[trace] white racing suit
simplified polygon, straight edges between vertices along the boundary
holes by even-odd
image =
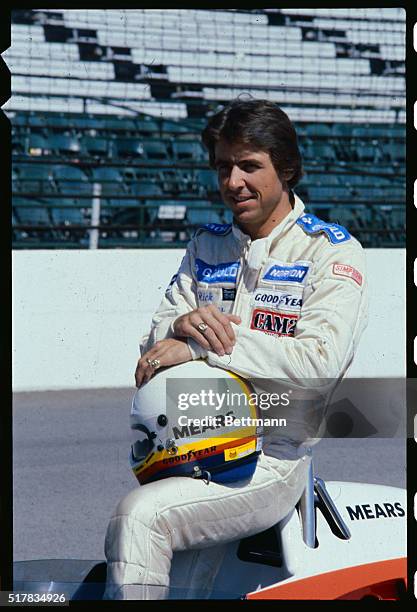
[[[234,225],[209,225],[199,229],[188,247],[178,273],[174,276],[154,317],[149,335],[142,340],[142,355],[159,340],[173,336],[173,323],[177,317],[203,305],[214,304],[223,312],[240,315],[241,325],[232,324],[237,340],[231,355],[220,356],[202,348],[192,339],[187,339],[194,360],[203,358],[212,366],[229,370],[255,382],[257,390],[273,391],[276,381],[297,381],[317,379],[317,387],[329,388],[328,381],[340,381],[351,363],[367,319],[367,300],[365,258],[361,245],[341,226],[322,222],[313,215],[304,213],[304,204],[296,195],[293,209],[267,237],[253,241]],[[105,598],[166,598],[173,550],[207,549],[190,557],[188,577],[190,589],[197,585],[208,593],[220,563],[223,544],[267,529],[286,516],[299,499],[304,487],[309,463],[305,445],[315,440],[316,424],[310,429],[309,418],[294,409],[291,434],[286,437],[273,435],[267,440],[253,477],[227,486],[184,477],[172,477],[137,488],[121,501],[110,521],[106,537],[106,557],[109,562]],[[163,372],[147,384],[165,384]],[[146,585],[132,590],[128,584]]]

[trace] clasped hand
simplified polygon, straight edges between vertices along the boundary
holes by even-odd
[[[144,354],[139,360],[136,368],[135,375],[136,386],[139,387],[148,382],[159,368],[172,366],[192,360],[191,353],[186,340],[178,338],[168,338],[159,341],[154,344],[151,349]]]
[[[240,324],[242,319],[236,315],[223,313],[214,305],[208,305],[196,309],[177,318],[174,323],[173,328],[176,337],[188,337],[192,338],[200,345],[207,350],[211,350],[222,356],[225,354],[231,354],[236,341],[234,332],[231,323]]]
[[[236,341],[233,329],[230,323],[241,324],[241,319],[237,315],[221,313],[215,305],[209,305],[196,309],[177,318],[173,326],[175,337],[158,341],[139,359],[135,373],[135,381],[138,388],[150,380],[157,370],[162,367],[167,367],[190,361],[192,357],[186,339],[188,337],[192,338],[205,349],[215,351],[218,355],[231,354]]]

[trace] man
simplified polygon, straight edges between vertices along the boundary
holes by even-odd
[[[364,253],[359,243],[341,226],[322,222],[313,215],[304,213],[304,205],[293,191],[302,174],[301,159],[295,130],[286,114],[271,102],[260,100],[236,100],[212,117],[203,133],[203,141],[209,152],[210,164],[217,172],[222,198],[233,214],[233,225],[210,225],[198,229],[152,321],[150,333],[143,340],[135,376],[137,386],[164,384],[165,369],[154,377],[158,369],[202,359],[211,366],[233,372],[244,378],[255,380],[258,387],[271,391],[279,381],[315,380],[317,388],[326,388],[326,381],[341,379],[351,362],[366,322],[367,304]],[[281,520],[297,502],[303,490],[309,462],[303,442],[309,438],[308,420],[298,407],[289,412],[294,427],[287,436],[272,435],[258,462],[253,476],[230,487],[191,478],[169,478],[151,483],[132,492],[120,504],[110,522],[106,539],[108,566],[106,597],[128,598],[124,585],[135,582],[154,586],[144,589],[138,597],[166,597],[172,551],[214,546],[261,531]],[[219,561],[214,553],[212,569],[206,577],[205,587],[210,588]]]

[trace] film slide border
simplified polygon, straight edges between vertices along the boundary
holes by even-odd
[[[3,308],[2,325],[2,372],[4,379],[2,399],[2,424],[0,428],[0,442],[2,467],[1,472],[2,488],[0,498],[0,535],[2,543],[0,561],[0,590],[12,590],[12,561],[13,551],[12,528],[12,454],[11,346],[11,242],[9,234],[11,194],[11,180],[2,183],[2,204],[1,211],[4,221],[1,225],[2,237],[1,241],[3,270],[2,285]],[[407,97],[407,158],[408,162],[407,183],[407,307],[407,378],[417,378],[417,320],[416,316],[417,270],[417,248],[414,228],[417,221],[417,190],[414,198],[414,182],[417,178],[417,166],[414,160],[417,147],[417,89],[416,85],[417,65],[417,3],[407,2],[401,4],[406,9],[407,20],[406,49]],[[417,555],[416,551],[417,533],[417,493],[417,432],[412,425],[408,432],[407,445],[408,529],[408,560],[409,596],[410,602],[417,598]],[[2,166],[5,176],[10,176],[10,125],[4,114],[0,111],[0,129],[2,140]],[[10,11],[6,8],[0,8],[0,54],[10,46]],[[4,62],[0,57],[0,106],[10,97],[10,75]],[[368,1],[365,6],[382,7],[402,6],[398,3],[381,1],[377,2]],[[417,413],[416,407],[408,405],[409,417],[408,422],[412,424]],[[316,1],[315,6],[336,8],[335,3]],[[100,8],[99,3],[90,2],[88,8]],[[362,7],[364,2],[348,5]],[[41,7],[48,8],[49,2],[43,2]],[[84,8],[85,5],[78,4],[78,8]],[[76,8],[77,2],[70,5]],[[215,2],[211,8],[217,7]],[[306,3],[300,2],[300,7]]]
[[[417,70],[417,6],[411,2],[406,9],[407,16],[406,53],[407,97],[407,149],[406,153],[407,165],[407,211],[406,222],[407,232],[406,249],[407,275],[406,279],[407,301],[407,378],[417,378],[417,323],[415,318],[417,282],[417,249],[414,229],[417,221],[417,191],[414,197],[414,185],[417,185],[417,168],[413,154],[417,144],[417,91],[415,75]],[[417,492],[417,438],[416,423],[417,407],[408,400],[407,405],[409,426],[413,430],[408,432],[407,445],[408,532],[407,536],[408,550],[408,574],[410,599],[417,598],[417,557],[415,543],[417,539]]]
[[[11,367],[12,343],[11,323],[12,319],[12,308],[11,291],[12,287],[11,270],[11,222],[11,136],[10,123],[5,114],[0,109],[0,132],[2,177],[10,177],[2,180],[2,191],[0,211],[1,218],[0,225],[0,242],[2,269],[2,301],[0,362],[2,366],[2,398],[0,412],[1,416],[0,433],[0,450],[1,456],[0,480],[1,484],[0,497],[0,538],[1,542],[0,565],[0,590],[12,590],[13,530],[12,499],[13,484],[12,475],[12,399],[11,382],[12,378]],[[10,12],[5,8],[0,8],[0,53],[4,52],[10,45]],[[10,73],[4,61],[0,56],[0,107],[10,98]]]

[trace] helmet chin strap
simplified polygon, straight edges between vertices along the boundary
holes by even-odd
[[[193,478],[200,478],[208,485],[211,481],[211,474],[210,472],[206,470],[201,470],[200,466],[196,466],[193,468],[194,472],[192,475]]]

